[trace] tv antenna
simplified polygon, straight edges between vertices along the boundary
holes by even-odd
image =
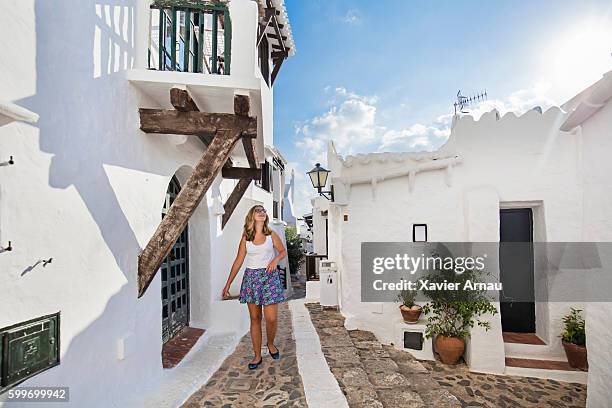
[[[465,110],[467,107],[480,102],[486,100],[487,96],[486,90],[475,95],[469,96],[469,97],[461,95],[460,89],[457,93],[457,100],[454,104],[455,112],[455,116],[458,112],[463,113],[469,113]]]

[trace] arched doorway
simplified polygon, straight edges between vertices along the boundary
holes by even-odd
[[[181,329],[189,324],[189,279],[188,226],[186,226],[173,246],[172,250],[164,260],[160,268],[161,270],[162,326],[162,337],[164,344],[178,333]],[[179,192],[181,188],[180,184],[176,176],[173,176],[168,188],[162,212],[162,218],[164,217]]]

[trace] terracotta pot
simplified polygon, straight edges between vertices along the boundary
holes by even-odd
[[[588,368],[587,351],[586,346],[582,346],[562,341],[563,346],[567,357],[568,362],[571,367],[580,369],[587,372]]]
[[[435,340],[435,344],[436,350],[439,355],[442,362],[446,364],[456,364],[460,358],[463,354],[465,349],[465,340],[455,337],[449,337],[438,335]]]
[[[417,323],[422,312],[422,307],[416,305],[411,308],[408,307],[404,305],[400,305],[400,309],[404,322],[412,324]]]

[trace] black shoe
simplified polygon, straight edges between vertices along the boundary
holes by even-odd
[[[258,368],[258,367],[262,362],[262,358],[260,358],[259,362],[255,363],[250,363],[248,364],[248,368],[251,370]]]
[[[270,351],[270,347],[268,345],[268,350],[270,355],[273,359],[278,360],[280,357],[280,352],[276,346],[275,347],[277,348],[277,352],[273,353]]]

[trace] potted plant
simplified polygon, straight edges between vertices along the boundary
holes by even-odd
[[[585,321],[581,314],[582,310],[571,308],[570,313],[563,318],[564,330],[561,336],[564,349],[570,366],[584,371],[588,370],[588,366],[585,329]]]
[[[481,316],[488,313],[496,314],[497,310],[484,289],[464,289],[464,284],[469,280],[473,282],[482,282],[483,271],[467,270],[460,274],[450,271],[441,270],[432,272],[424,278],[430,282],[440,284],[445,282],[458,284],[458,289],[429,289],[423,290],[424,295],[430,300],[423,308],[423,312],[428,316],[425,334],[427,338],[435,337],[434,346],[442,362],[446,364],[456,364],[462,356],[465,350],[465,340],[469,335],[469,329],[477,325],[489,330],[490,326],[489,322],[481,320]]]
[[[415,304],[415,300],[417,292],[413,290],[403,289],[398,295],[398,300],[403,303],[399,306],[404,322],[411,324],[417,323],[422,312],[422,307]]]

